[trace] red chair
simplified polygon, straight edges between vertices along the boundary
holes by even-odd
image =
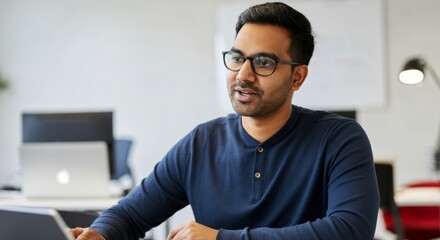
[[[440,204],[433,206],[402,206],[398,207],[402,226],[405,239],[416,240],[428,240],[440,237]],[[396,233],[393,215],[388,211],[382,211],[386,230]],[[405,187],[410,188],[427,187],[438,188],[440,192],[440,181],[425,181],[423,182],[417,182],[406,185]]]
[[[432,181],[426,180],[428,181],[421,181],[407,184],[406,187],[435,187],[440,188],[440,181]]]

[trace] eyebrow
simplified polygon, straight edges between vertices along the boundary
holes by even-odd
[[[253,55],[250,57],[260,56],[269,57],[273,59],[280,60],[280,58],[276,55],[272,53],[264,52],[260,52],[258,53]],[[240,50],[233,47],[229,50],[232,51],[239,53],[244,56],[246,55]]]

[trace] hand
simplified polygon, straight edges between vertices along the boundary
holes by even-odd
[[[77,228],[70,229],[70,232],[76,240],[105,240],[105,238],[92,228],[81,228],[77,227]]]
[[[167,240],[215,240],[217,236],[218,232],[218,230],[210,228],[206,226],[200,224],[193,221],[190,222],[182,226],[176,228],[171,231],[167,238]]]

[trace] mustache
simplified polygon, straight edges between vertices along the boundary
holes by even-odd
[[[232,91],[237,87],[243,88],[250,89],[259,95],[262,95],[264,91],[261,89],[252,84],[253,83],[239,81],[239,82],[232,85],[231,88]]]

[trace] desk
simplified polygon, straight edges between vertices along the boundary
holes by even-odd
[[[436,187],[414,187],[412,188],[406,188],[396,191],[395,196],[395,201],[398,206],[440,206],[440,188]]]
[[[37,207],[54,208],[59,210],[74,211],[101,211],[105,210],[118,202],[119,197],[100,198],[27,198],[23,197],[20,193],[14,192],[7,192],[3,191],[0,195],[0,205],[7,205],[22,206]]]

